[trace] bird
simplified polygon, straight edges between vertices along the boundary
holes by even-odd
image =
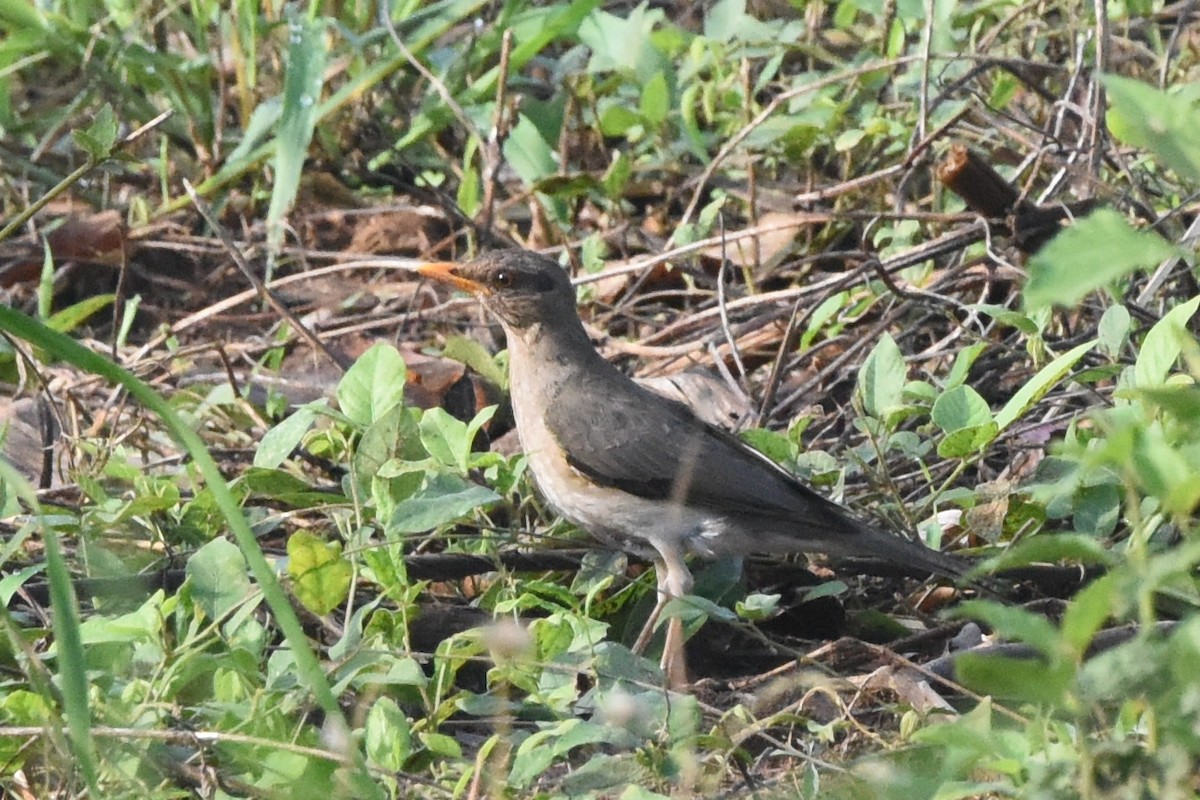
[[[648,642],[668,601],[689,595],[694,583],[686,557],[713,558],[808,552],[881,558],[920,572],[960,580],[969,572],[969,562],[873,527],[801,483],[795,476],[732,434],[699,420],[686,405],[648,390],[600,355],[582,324],[570,276],[555,260],[525,249],[507,249],[486,253],[468,262],[428,261],[417,266],[419,275],[473,294],[504,328],[508,353],[509,387],[516,429],[536,487],[553,510],[611,547],[651,558],[656,567],[657,602],[633,649],[639,652]],[[669,619],[660,663],[668,689],[680,690],[688,685],[682,621]]]

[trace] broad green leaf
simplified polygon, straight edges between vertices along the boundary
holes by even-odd
[[[1061,629],[1064,640],[1072,646],[1078,659],[1082,659],[1093,638],[1113,612],[1116,604],[1116,593],[1119,584],[1112,573],[1099,577],[1086,586],[1073,597],[1063,616]]]
[[[1151,388],[1122,390],[1120,396],[1127,397],[1140,397],[1154,404],[1171,414],[1183,423],[1191,423],[1200,418],[1200,387],[1194,384],[1184,385],[1173,385],[1169,384]]]
[[[1064,230],[1030,259],[1028,270],[1030,276],[1024,291],[1024,300],[1027,307],[1035,309],[1053,304],[1066,307],[1075,305],[1090,292],[1104,287],[1136,270],[1151,267],[1176,254],[1176,249],[1157,233],[1137,230],[1120,214],[1110,209],[1100,209]]]
[[[649,10],[644,1],[622,17],[600,10],[594,11],[579,25],[578,36],[592,53],[587,72],[594,74],[610,71],[632,73],[641,84],[647,83],[655,74],[670,68],[669,63],[652,38],[655,26],[664,20],[664,12],[660,9]]]
[[[373,346],[354,363],[342,378],[337,389],[337,397],[340,409],[349,419],[362,426],[367,427],[403,400],[407,372],[405,362],[395,347],[385,343],[380,343]]]
[[[1153,152],[1182,178],[1194,185],[1200,185],[1200,111],[1194,99],[1194,93],[1183,91],[1172,93],[1162,91],[1129,78],[1116,75],[1104,75],[1103,80],[1111,105],[1107,120],[1109,128],[1118,139]]]
[[[748,595],[742,600],[737,601],[735,605],[735,612],[740,619],[751,621],[758,621],[766,618],[776,611],[781,594],[760,594],[756,593]]]
[[[405,462],[419,462],[427,458],[428,454],[420,440],[419,420],[422,415],[419,410],[401,405],[395,405],[369,425],[364,433],[354,454],[354,468],[360,480],[365,482],[378,474],[391,459],[399,459]]]
[[[324,407],[323,401],[302,406],[282,421],[270,429],[261,439],[253,462],[256,467],[274,469],[284,462],[296,448],[315,420],[318,408]]]
[[[999,636],[1007,640],[1023,642],[1033,647],[1052,660],[1057,659],[1061,653],[1061,637],[1054,625],[1043,615],[991,601],[973,600],[962,603],[955,611],[955,615],[979,620],[991,626]]]
[[[893,338],[888,334],[884,334],[864,363],[859,375],[858,388],[866,414],[882,420],[887,414],[901,406],[903,390],[906,378],[906,367],[901,353]]]
[[[639,110],[643,119],[653,127],[660,125],[666,118],[670,109],[670,91],[664,72],[658,72],[650,79],[642,89],[639,105]]]
[[[1072,518],[1075,531],[1100,538],[1106,537],[1113,533],[1120,519],[1121,501],[1121,492],[1115,483],[1105,483],[1093,486],[1085,486],[1077,494],[1075,500],[1075,509]]]
[[[995,421],[1000,432],[1005,430],[1043,397],[1049,390],[1066,376],[1074,366],[1095,344],[1093,340],[1084,343],[1057,357],[1039,371],[1033,378],[1026,382],[1022,386],[995,416]]]
[[[778,20],[768,23],[760,20],[746,12],[746,0],[717,0],[704,15],[704,37],[721,42],[765,43],[777,41],[787,35],[786,30],[787,26],[780,24]]]
[[[994,696],[1004,700],[1043,704],[1060,704],[1073,679],[1074,671],[1072,664],[1065,660],[1056,660],[1049,663],[1039,658],[1023,659],[997,655],[965,653],[955,663],[955,679],[965,686],[979,693]]]
[[[420,438],[425,448],[432,457],[444,465],[457,468],[465,473],[472,440],[468,437],[467,424],[456,418],[440,407],[436,407],[427,410],[423,413],[419,423]]]
[[[648,782],[648,770],[634,752],[625,752],[614,754],[598,752],[568,774],[561,780],[561,790],[566,797],[611,797],[617,800],[668,800],[668,798],[643,787],[641,783]],[[621,794],[616,794],[616,790],[621,790]]]
[[[39,573],[45,568],[45,564],[35,564],[4,575],[0,580],[0,603],[7,606],[13,596],[28,579],[34,575]]]
[[[1101,349],[1112,358],[1117,358],[1128,334],[1131,320],[1129,312],[1125,306],[1118,303],[1107,308],[1101,318],[1098,325],[1098,341]]]
[[[494,357],[476,340],[461,336],[452,336],[447,341],[443,351],[443,355],[472,369],[487,381],[503,389],[507,388],[507,377],[503,368],[499,365]]]
[[[462,749],[458,742],[452,737],[444,734],[429,732],[422,732],[417,736],[423,746],[433,755],[453,760],[462,758]]]
[[[186,565],[186,573],[193,586],[193,596],[210,619],[217,620],[222,618],[233,608],[244,601],[251,591],[251,585],[247,573],[247,564],[244,556],[237,546],[223,538],[217,538],[204,545],[191,556]]]
[[[1149,388],[1162,385],[1165,381],[1169,371],[1179,357],[1184,341],[1191,337],[1186,327],[1200,306],[1200,294],[1190,300],[1175,307],[1153,326],[1144,338],[1134,366],[1134,387]]]
[[[937,451],[938,455],[944,458],[962,458],[978,452],[984,447],[995,439],[999,432],[999,428],[995,422],[990,421],[980,425],[958,429],[946,435],[938,444]]]
[[[237,483],[255,496],[265,497],[299,508],[317,507],[346,501],[342,494],[316,490],[305,480],[288,472],[273,468],[251,467],[238,478]]]
[[[340,547],[302,529],[289,535],[287,546],[288,558],[288,573],[293,582],[293,591],[298,600],[308,609],[319,616],[327,614],[343,602],[348,596],[352,574],[352,567],[342,554]]]
[[[600,131],[607,137],[623,137],[632,129],[642,124],[642,118],[632,109],[615,102],[604,107],[600,115],[599,124]]]
[[[408,718],[391,697],[378,698],[367,715],[364,731],[365,746],[368,763],[387,772],[399,773],[412,751],[411,729]]]
[[[960,385],[945,391],[935,401],[931,411],[931,418],[942,430],[948,433],[968,428],[984,425],[992,421],[991,411],[986,401],[973,389],[968,386]]]
[[[386,530],[389,535],[420,533],[457,520],[484,505],[497,501],[501,498],[492,490],[451,475],[442,475],[431,480],[426,488],[414,496],[400,502],[388,524]]]
[[[528,116],[521,114],[517,123],[503,144],[503,152],[506,160],[519,177],[529,186],[544,178],[558,173],[559,167],[554,146],[545,139],[542,133]]]

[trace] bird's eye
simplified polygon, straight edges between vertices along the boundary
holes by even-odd
[[[496,287],[504,289],[510,288],[514,282],[514,274],[505,270],[500,270],[495,273],[493,277],[492,282]]]

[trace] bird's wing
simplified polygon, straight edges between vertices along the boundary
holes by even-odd
[[[645,498],[680,503],[732,519],[743,529],[753,529],[765,535],[744,546],[744,550],[818,550],[832,553],[870,555],[923,571],[961,578],[969,566],[956,558],[880,530],[855,519],[846,510],[799,483],[794,477],[735,437],[699,421],[686,406],[650,392],[611,367],[576,376],[572,391],[558,391],[547,404],[544,423],[563,451],[568,464],[593,482]]]
[[[586,377],[570,391],[560,392],[548,402],[544,422],[562,448],[569,464],[592,481],[649,499],[659,499],[741,516],[747,523],[786,523],[815,531],[853,533],[862,525],[845,514],[841,508],[800,484],[788,473],[737,439],[698,420],[685,406],[645,390],[614,370],[614,374]]]

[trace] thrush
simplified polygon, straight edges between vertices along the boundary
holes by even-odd
[[[428,262],[417,269],[420,274],[476,295],[504,328],[509,356],[510,394],[518,434],[537,488],[554,510],[610,546],[651,557],[657,569],[658,602],[634,649],[643,648],[666,602],[690,593],[693,581],[685,559],[689,555],[710,559],[760,553],[813,552],[884,559],[915,571],[959,579],[969,568],[964,561],[877,529],[800,483],[794,476],[734,436],[699,420],[686,406],[645,389],[605,359],[594,348],[577,313],[574,289],[567,273],[553,260],[522,249],[490,253],[468,263]],[[676,617],[668,621],[661,663],[668,685],[675,689],[687,684],[683,624]]]

